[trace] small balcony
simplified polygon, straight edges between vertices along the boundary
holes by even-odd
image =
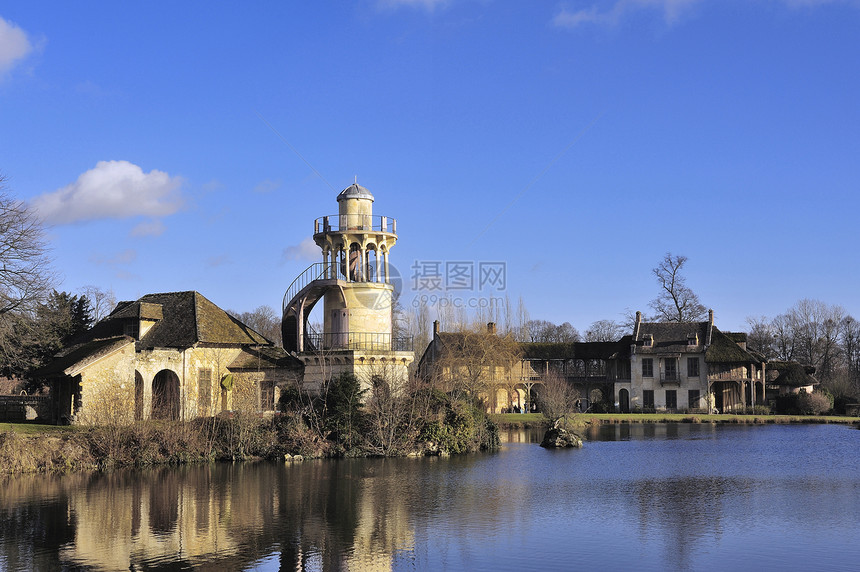
[[[413,340],[412,336],[404,337],[393,337],[390,333],[382,332],[341,332],[339,333],[309,333],[305,335],[305,352],[337,350],[389,351],[413,351]]]
[[[345,215],[330,215],[317,218],[314,223],[314,235],[333,232],[346,232],[359,231],[376,232],[392,234],[396,234],[396,219],[390,217],[379,215],[343,214]]]

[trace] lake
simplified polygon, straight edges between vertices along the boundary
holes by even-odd
[[[568,570],[572,569],[653,570],[854,569],[860,559],[860,430],[840,425],[776,425],[646,424],[642,425],[606,425],[591,433],[583,449],[546,451],[538,446],[540,431],[519,430],[503,431],[503,446],[499,452],[444,458],[319,460],[296,463],[242,463],[56,476],[26,476],[4,479],[0,496],[0,570],[466,570]]]

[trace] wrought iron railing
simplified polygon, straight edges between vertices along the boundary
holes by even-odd
[[[396,219],[390,217],[378,215],[348,214],[338,215],[332,215],[316,218],[314,225],[314,234],[326,232],[340,232],[356,230],[360,230],[380,232],[396,234]]]
[[[299,292],[314,280],[329,279],[347,280],[346,276],[341,271],[341,267],[337,262],[333,263],[327,263],[319,262],[311,265],[306,269],[291,283],[284,296],[282,307],[282,311],[286,312],[288,305],[295,296]]]
[[[306,333],[305,338],[305,348],[313,348],[318,351],[346,349],[353,350],[360,350],[413,351],[413,340],[412,336],[404,337],[394,337],[389,333],[381,332],[377,333],[369,332],[344,332],[342,333]]]

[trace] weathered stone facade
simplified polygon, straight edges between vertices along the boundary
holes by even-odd
[[[135,302],[123,302],[80,341],[59,355],[41,374],[53,388],[56,421],[88,424],[115,423],[123,424],[151,417],[186,420],[227,411],[261,412],[274,410],[279,387],[301,379],[302,364],[263,337],[223,311],[196,291],[148,295]]]
[[[811,375],[815,370],[795,363],[769,361],[746,349],[746,334],[722,332],[714,326],[713,311],[707,322],[687,323],[643,322],[638,312],[632,334],[613,342],[519,343],[516,361],[510,359],[510,351],[492,328],[486,333],[459,333],[441,332],[435,323],[433,338],[419,361],[419,375],[433,380],[446,390],[465,384],[483,399],[489,412],[533,411],[547,376],[557,376],[571,384],[579,392],[579,405],[582,410],[690,412],[732,412],[772,403],[777,395],[805,390],[810,392],[817,383]]]

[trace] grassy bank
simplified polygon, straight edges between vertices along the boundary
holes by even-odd
[[[510,413],[505,414],[493,414],[489,415],[490,419],[500,427],[529,427],[548,426],[549,422],[541,413],[526,413],[524,414]]]
[[[576,417],[575,423],[582,424],[658,423],[716,423],[739,424],[824,424],[828,423],[847,424],[860,424],[860,417],[830,416],[776,415],[742,415],[720,414],[670,414],[657,413],[653,414],[581,414]],[[546,419],[541,414],[499,414],[490,416],[500,427],[525,427],[547,425]]]
[[[68,426],[47,425],[34,423],[0,423],[0,433],[13,432],[23,435],[39,435],[48,434],[61,435],[75,430],[75,428]]]
[[[15,474],[29,472],[59,472],[77,470],[101,470],[119,467],[142,467],[155,465],[262,459],[278,460],[304,458],[459,454],[497,447],[499,442],[497,427],[485,417],[480,408],[460,402],[445,402],[438,410],[407,425],[401,424],[381,427],[377,418],[364,413],[353,419],[348,442],[344,437],[347,433],[341,424],[334,425],[334,429],[314,428],[300,414],[281,414],[269,417],[235,415],[194,420],[190,422],[148,420],[125,426],[69,427],[29,424],[0,423],[0,474]],[[380,433],[391,440],[380,444]]]

